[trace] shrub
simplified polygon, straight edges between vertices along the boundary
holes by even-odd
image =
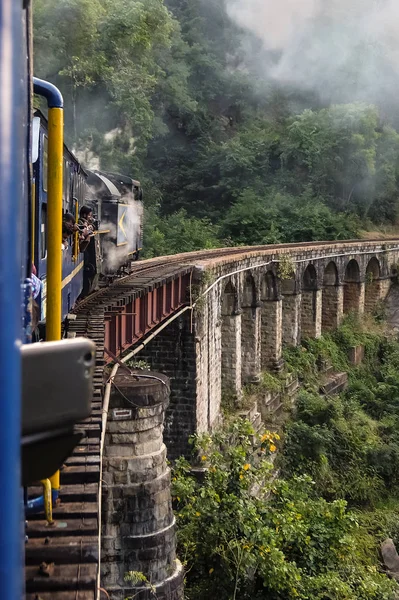
[[[191,472],[189,463],[184,460],[178,461],[173,475],[173,490],[178,526],[179,555],[185,562],[187,576],[186,593],[191,600],[203,600],[216,597],[222,600],[295,600],[324,600],[328,598],[338,600],[391,600],[396,585],[378,572],[370,558],[365,556],[360,560],[356,554],[356,535],[359,528],[355,514],[347,511],[345,500],[328,501],[317,496],[314,483],[309,476],[297,476],[272,482],[270,454],[274,453],[279,437],[268,432],[262,436],[255,435],[249,423],[238,419],[226,429],[212,436],[198,437],[193,440],[195,453],[201,455],[201,462],[207,466],[203,481],[199,482]]]

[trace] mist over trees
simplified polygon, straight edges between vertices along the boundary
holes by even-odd
[[[229,244],[254,244],[321,239],[341,239],[357,236],[362,229],[396,224],[399,217],[399,135],[395,129],[397,118],[391,101],[381,106],[377,98],[346,96],[342,105],[313,87],[283,83],[260,68],[268,61],[281,66],[283,48],[267,48],[255,29],[241,19],[224,0],[34,0],[35,75],[55,82],[64,93],[66,109],[66,140],[85,165],[120,172],[141,180],[144,189],[146,210],[146,250],[148,256]],[[347,90],[351,90],[351,74],[362,54],[351,56]],[[380,58],[381,47],[374,48]],[[361,53],[361,39],[356,51]]]

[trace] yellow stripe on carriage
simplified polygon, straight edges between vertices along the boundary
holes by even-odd
[[[72,281],[72,280],[78,273],[82,269],[84,265],[84,261],[82,260],[78,265],[66,278],[62,280],[62,289]]]

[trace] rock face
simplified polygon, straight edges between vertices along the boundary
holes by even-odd
[[[159,600],[179,600],[183,598],[183,569],[176,558],[175,541],[175,522],[171,504],[170,481],[170,471],[166,461],[166,448],[163,442],[163,427],[165,411],[169,401],[169,381],[165,376],[153,373],[140,374],[140,379],[135,379],[127,371],[120,369],[115,379],[115,385],[111,394],[103,464],[102,561],[102,585],[113,600],[119,600],[139,594],[140,600],[146,600],[155,597]]]
[[[396,549],[395,545],[392,539],[386,539],[381,545],[381,552],[384,564],[390,576],[397,580],[399,579],[399,556]]]

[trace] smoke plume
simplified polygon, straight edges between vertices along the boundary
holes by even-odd
[[[278,0],[226,0],[230,17],[244,30],[260,39],[263,51],[256,57],[256,69],[268,80],[282,87],[316,93],[322,102],[343,102],[359,100],[378,103],[382,106],[393,108],[396,104],[399,91],[399,0]]]
[[[127,243],[117,246],[116,242],[119,229],[121,225],[105,219],[101,221],[101,229],[110,231],[107,236],[106,234],[102,240],[103,268],[103,273],[114,274],[124,264],[133,259],[133,257],[131,253],[135,251],[141,237],[141,230],[143,214],[143,208],[141,203],[135,200],[134,195],[130,193],[124,195],[122,200],[124,204],[128,205],[122,225],[126,238]],[[124,240],[124,234],[121,239]]]

